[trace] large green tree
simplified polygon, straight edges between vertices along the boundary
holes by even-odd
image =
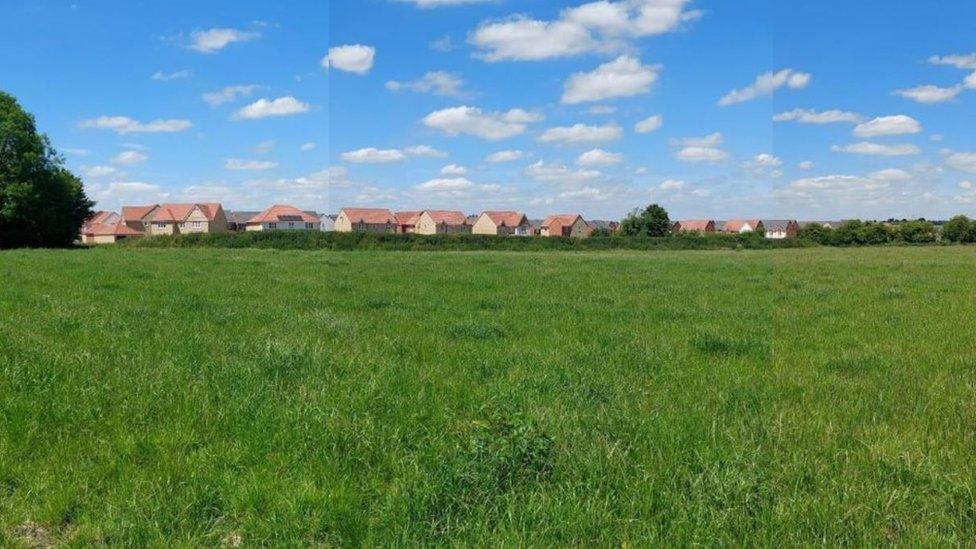
[[[669,235],[672,227],[667,211],[658,204],[651,204],[642,210],[638,209],[630,213],[621,223],[619,231],[623,236],[642,236],[661,237]]]
[[[0,248],[23,247],[67,247],[76,239],[81,225],[92,212],[93,203],[85,195],[82,182],[65,168],[63,160],[52,147],[47,137],[37,132],[34,118],[22,109],[14,97],[0,90]]]

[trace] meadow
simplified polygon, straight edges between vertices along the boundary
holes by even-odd
[[[33,543],[179,546],[260,545],[374,546],[379,545],[972,545],[976,540],[976,248],[948,247],[711,251],[421,252],[107,248],[86,250],[0,252],[0,545]]]

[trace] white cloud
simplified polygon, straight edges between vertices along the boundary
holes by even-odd
[[[946,151],[947,155],[945,159],[946,165],[954,169],[971,173],[976,173],[976,152],[958,152]]]
[[[923,200],[931,200],[932,194],[928,187],[920,184],[912,174],[898,169],[887,169],[874,172],[865,176],[837,174],[797,179],[785,187],[775,191],[774,195],[780,202],[794,206],[803,205],[831,212],[854,208],[861,211],[870,206],[876,206],[878,212],[885,212],[890,215],[891,207],[896,205],[915,204]]]
[[[133,165],[141,163],[149,159],[149,156],[136,150],[127,150],[129,151],[124,151],[112,158],[111,162],[120,165]]]
[[[767,72],[758,76],[753,84],[744,88],[733,90],[720,99],[718,103],[721,107],[752,100],[762,96],[772,95],[774,91],[784,86],[793,89],[801,89],[806,87],[811,79],[811,74],[796,71],[792,69],[783,69],[776,72]]]
[[[783,173],[779,168],[783,163],[780,158],[768,153],[761,153],[742,163],[742,168],[753,175],[758,176],[780,177]]]
[[[463,177],[456,177],[454,178],[438,178],[427,181],[415,187],[416,190],[423,191],[457,191],[473,189],[477,184]]]
[[[103,165],[96,166],[82,166],[80,170],[84,178],[89,179],[95,179],[118,175],[119,171],[115,167]]]
[[[894,182],[899,181],[908,181],[913,179],[913,176],[905,170],[891,168],[873,172],[868,175],[868,178],[879,181],[890,181]]]
[[[962,55],[958,54],[942,56],[933,56],[928,59],[929,63],[939,65],[949,65],[961,69],[969,69],[976,70],[976,53]]]
[[[302,152],[306,152],[314,150],[317,146],[315,142],[306,142],[299,147]]]
[[[795,109],[790,111],[777,114],[773,116],[773,120],[778,122],[789,121],[812,124],[824,124],[842,122],[858,123],[863,119],[859,114],[835,109],[820,112],[810,109]]]
[[[630,40],[638,37],[661,34],[679,29],[682,23],[697,18],[702,13],[683,9],[689,0],[625,0],[617,1],[601,0],[562,10],[558,19],[549,21],[537,20],[521,15],[483,23],[469,35],[469,42],[479,50],[478,56],[490,62],[509,60],[538,60],[576,55],[596,51],[617,51],[627,48]]]
[[[191,41],[189,47],[194,50],[203,53],[213,53],[221,50],[233,43],[238,42],[243,42],[255,39],[259,37],[260,33],[227,28],[214,28],[207,30],[197,30],[192,32],[190,36]]]
[[[869,121],[861,123],[854,128],[854,135],[861,137],[870,137],[892,135],[914,134],[922,131],[921,125],[917,120],[905,115],[895,115],[889,116],[879,117]]]
[[[188,120],[178,119],[156,120],[147,123],[143,123],[128,117],[120,116],[102,116],[97,118],[83,121],[79,125],[83,128],[102,129],[114,131],[121,135],[132,133],[163,133],[182,132],[192,127],[192,123]]]
[[[802,162],[798,163],[798,167],[803,170],[809,170],[815,167],[815,166],[814,162],[810,161],[800,161]]]
[[[663,124],[663,117],[660,115],[654,115],[635,123],[635,131],[638,133],[644,134],[652,132],[660,128]]]
[[[242,108],[235,113],[233,117],[234,120],[247,120],[260,119],[268,117],[283,116],[290,116],[308,112],[312,108],[306,103],[304,103],[291,96],[286,96],[270,100],[263,98]]]
[[[460,106],[432,112],[422,119],[423,124],[430,128],[437,129],[451,136],[465,134],[488,140],[499,140],[509,138],[524,133],[529,123],[536,122],[542,119],[541,115],[531,113],[521,109],[513,109],[506,112],[490,112],[486,113],[477,107]]]
[[[959,188],[964,189],[972,189],[976,188],[972,182],[968,181],[963,181],[958,184]]]
[[[432,93],[436,95],[455,97],[463,97],[465,94],[463,90],[464,81],[456,75],[442,71],[433,71],[427,73],[422,77],[416,80],[403,82],[390,80],[386,84],[386,89],[393,91],[399,91],[404,89],[418,93]]]
[[[202,95],[202,99],[209,105],[215,107],[219,106],[223,104],[235,101],[238,97],[249,97],[259,87],[256,85],[238,85],[236,86],[228,86],[218,91],[205,93]]]
[[[912,88],[896,90],[893,94],[924,104],[930,104],[946,102],[953,100],[963,89],[963,85],[957,85],[946,88],[933,85],[925,85]]]
[[[328,50],[328,54],[322,59],[322,66],[327,69],[331,67],[339,70],[362,75],[367,73],[373,68],[376,51],[374,47],[358,44],[353,45],[346,45],[333,47]]]
[[[858,154],[888,156],[912,155],[921,153],[919,148],[911,144],[903,144],[889,145],[867,142],[860,142],[858,143],[842,146],[834,146],[830,149],[836,152],[842,152]]]
[[[191,75],[191,71],[187,70],[181,70],[168,73],[160,71],[155,72],[152,76],[152,80],[157,81],[168,81],[187,78]]]
[[[491,163],[502,163],[514,161],[522,158],[525,156],[523,152],[519,150],[503,150],[487,155],[484,161]]]
[[[427,145],[418,145],[416,146],[410,146],[403,149],[404,153],[410,156],[434,158],[439,158],[448,157],[447,153],[436,149]]]
[[[455,164],[450,164],[443,167],[440,172],[441,175],[450,176],[463,176],[467,174],[467,169],[462,166]]]
[[[273,169],[278,166],[278,162],[240,159],[227,159],[225,162],[225,169],[239,171],[260,171]]]
[[[455,46],[452,39],[450,35],[445,35],[438,39],[434,40],[429,43],[429,49],[440,52],[449,52],[454,50]]]
[[[661,190],[667,191],[678,190],[683,190],[686,186],[686,182],[680,180],[668,179],[661,183],[658,187]]]
[[[963,84],[966,88],[971,89],[976,89],[976,72],[974,72],[965,79]]]
[[[688,162],[721,162],[729,159],[729,154],[723,150],[712,147],[704,147],[693,146],[682,148],[676,155],[677,159]]]
[[[564,85],[562,104],[575,104],[636,95],[646,93],[657,79],[660,66],[642,65],[639,60],[631,56],[623,55],[614,60],[599,66],[592,72],[578,72],[571,75]]]
[[[370,147],[342,153],[341,157],[343,161],[352,163],[375,164],[397,162],[404,161],[407,157],[402,151],[395,149],[390,149],[382,150]]]
[[[693,147],[716,147],[720,145],[724,142],[724,136],[719,132],[714,132],[714,133],[701,137],[688,137],[673,141],[672,144]]]
[[[594,105],[587,109],[587,114],[599,116],[600,115],[607,115],[615,113],[617,111],[617,107],[609,105]]]
[[[611,192],[606,190],[593,187],[584,187],[580,189],[570,190],[562,192],[557,195],[558,199],[563,200],[579,200],[584,199],[588,201],[604,201],[613,198],[614,194]]]
[[[606,142],[618,139],[622,136],[622,128],[618,125],[614,123],[600,126],[592,126],[579,123],[568,127],[554,127],[547,130],[537,139],[541,142],[570,144],[577,143]]]
[[[579,166],[589,167],[598,166],[607,166],[617,164],[623,161],[623,154],[610,152],[600,149],[593,149],[583,153],[578,158],[576,162]]]
[[[576,185],[591,181],[600,177],[601,173],[595,170],[585,169],[573,170],[561,164],[548,164],[541,160],[525,168],[525,175],[537,181],[549,183],[556,183],[570,185]]]

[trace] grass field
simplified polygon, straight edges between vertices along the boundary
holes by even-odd
[[[474,545],[769,545],[828,544],[973,545],[976,532],[976,248],[932,247],[708,252],[418,253],[187,249],[111,249],[0,252],[0,545],[32,542],[127,545],[399,545],[416,543]]]

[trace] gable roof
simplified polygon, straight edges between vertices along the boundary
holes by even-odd
[[[463,213],[459,211],[441,210],[426,210],[420,214],[426,213],[437,225],[443,224],[457,226],[468,224],[467,219]]]
[[[250,224],[293,222],[317,223],[321,220],[317,217],[298,209],[290,205],[273,205],[253,217],[245,223]]]
[[[501,226],[516,227],[527,221],[526,215],[513,211],[486,211],[481,214],[488,217],[496,226]]]
[[[91,225],[104,223],[108,220],[114,216],[118,216],[115,212],[109,211],[98,211],[92,215],[92,216],[85,220],[84,224],[91,224]]]
[[[796,224],[796,220],[765,220],[765,218],[762,222],[765,230],[772,232],[786,232],[791,224]]]
[[[761,220],[757,219],[738,219],[736,220],[730,220],[725,222],[723,230],[729,232],[739,232],[747,223],[754,231],[761,224]]]
[[[571,226],[575,223],[577,219],[582,219],[581,214],[558,214],[554,215],[547,216],[542,222],[540,226],[550,228],[557,225],[564,227]]]
[[[260,213],[262,213],[258,211],[235,211],[231,212],[228,212],[227,217],[229,222],[244,225],[249,220]]]
[[[155,222],[160,222],[175,223],[185,221],[195,209],[199,209],[204,215],[208,221],[214,221],[218,210],[220,209],[220,203],[173,203],[169,204],[161,204],[148,221]]]
[[[351,223],[385,224],[390,223],[395,224],[397,220],[391,211],[387,209],[377,208],[344,208],[340,210],[340,214],[344,213]]]
[[[132,229],[122,221],[114,223],[94,223],[85,227],[83,233],[89,236],[142,236],[142,232]]]
[[[153,205],[137,206],[122,206],[122,217],[124,221],[143,221],[145,217],[159,207],[158,203]]]
[[[395,213],[395,217],[397,225],[416,225],[422,212],[420,211],[401,211]]]
[[[713,220],[681,220],[676,222],[679,230],[686,231],[706,231],[710,224],[714,225]]]

